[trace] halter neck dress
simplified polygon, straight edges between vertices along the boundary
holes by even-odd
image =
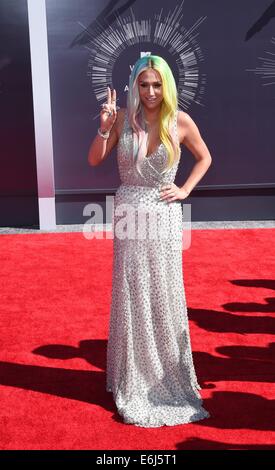
[[[122,417],[124,422],[142,427],[172,426],[200,420],[209,416],[208,412],[203,408],[192,356],[187,309],[183,278],[182,251],[182,239],[183,215],[180,200],[168,203],[159,199],[161,187],[165,184],[173,183],[178,169],[178,159],[167,173],[161,173],[167,160],[167,151],[162,142],[151,155],[143,158],[138,171],[133,158],[133,133],[126,111],[123,128],[118,144],[117,159],[121,183],[114,198],[113,229],[113,257],[112,292],[107,350],[107,369],[106,390],[112,393],[118,412]],[[156,234],[153,229],[150,237],[149,220],[157,222],[151,226],[163,228]],[[177,139],[177,113],[174,118],[175,134]],[[123,234],[128,226],[127,236]]]

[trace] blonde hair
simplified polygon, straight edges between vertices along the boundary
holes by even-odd
[[[162,82],[163,98],[160,115],[160,139],[167,151],[168,157],[168,162],[164,172],[168,171],[179,158],[180,154],[180,148],[175,137],[174,120],[178,107],[177,91],[174,77],[170,68],[166,61],[162,57],[151,55],[140,58],[134,65],[129,81],[129,90],[127,100],[127,107],[130,125],[137,136],[137,141],[134,140],[134,157],[137,161],[139,153],[144,153],[144,146],[142,151],[141,149],[145,135],[144,131],[145,125],[142,106],[140,99],[138,85],[138,78],[140,74],[149,68],[156,70],[160,74]]]

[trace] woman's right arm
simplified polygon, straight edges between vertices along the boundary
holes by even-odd
[[[109,136],[108,138],[97,135],[91,144],[88,155],[88,161],[91,166],[96,166],[102,163],[117,143],[119,139],[125,110],[123,108],[117,112],[116,107],[116,90],[111,91],[111,90],[108,86],[107,91],[107,102],[103,104],[103,108],[100,114],[100,130],[102,133],[109,132]]]
[[[117,118],[110,132],[110,135],[108,139],[106,139],[97,134],[91,144],[88,155],[88,161],[91,166],[97,166],[101,164],[106,158],[111,151],[117,143],[119,138],[117,130]]]

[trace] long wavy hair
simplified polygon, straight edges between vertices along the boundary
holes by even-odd
[[[139,161],[145,156],[148,133],[147,135],[143,110],[143,106],[140,100],[138,85],[138,78],[140,74],[149,68],[156,70],[160,75],[162,82],[163,97],[160,114],[160,140],[166,148],[168,156],[168,162],[162,174],[169,170],[180,156],[180,149],[175,134],[174,124],[175,114],[178,108],[177,88],[173,74],[168,64],[162,57],[154,55],[149,55],[141,58],[136,62],[132,70],[129,81],[129,89],[127,99],[127,107],[129,122],[134,132],[133,156],[139,168]]]

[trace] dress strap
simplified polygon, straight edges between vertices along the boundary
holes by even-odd
[[[124,120],[123,129],[127,129],[125,128],[129,127],[128,111],[126,107],[125,110]]]

